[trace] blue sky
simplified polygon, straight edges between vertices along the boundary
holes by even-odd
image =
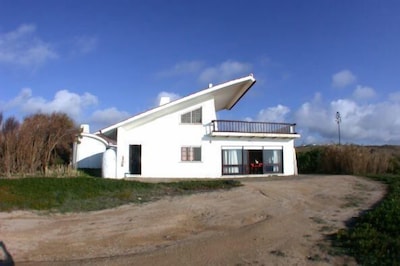
[[[341,127],[342,143],[371,144],[400,144],[400,50],[400,1],[359,0],[255,1],[189,1],[55,0],[0,0],[0,109],[6,117],[14,116],[20,119],[32,113],[60,111],[68,113],[78,124],[87,122],[94,131],[156,106],[160,96],[182,97],[205,88],[211,83],[216,84],[253,73],[258,82],[231,111],[219,112],[219,118],[228,119],[297,123],[297,131],[303,136],[297,144],[336,143],[338,138],[335,114],[339,111],[342,118]]]

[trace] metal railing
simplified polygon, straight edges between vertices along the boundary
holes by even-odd
[[[263,122],[237,121],[228,120],[213,120],[211,123],[212,132],[227,132],[250,133],[267,133],[290,134],[296,134],[295,128],[296,124],[290,123],[285,123]]]

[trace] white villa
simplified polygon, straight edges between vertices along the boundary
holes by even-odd
[[[95,168],[102,169],[102,176],[108,178],[124,178],[131,177],[154,178],[203,178],[240,177],[256,175],[293,175],[297,174],[296,156],[293,141],[301,136],[295,132],[295,124],[221,120],[217,120],[217,112],[224,109],[231,110],[253,85],[256,81],[253,75],[244,77],[213,86],[174,101],[162,97],[158,107],[139,114],[91,134],[87,125],[83,125],[79,139],[74,145],[74,154],[73,163],[76,168]]]

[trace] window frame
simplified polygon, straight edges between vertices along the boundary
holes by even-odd
[[[180,119],[180,123],[183,124],[202,124],[203,119],[202,118],[202,106],[191,111],[181,114]],[[189,118],[190,121],[184,121],[186,118],[186,117]],[[185,119],[184,118],[185,116]],[[200,121],[197,121],[198,120]]]
[[[181,162],[201,162],[202,156],[202,151],[201,146],[181,146]],[[199,154],[196,153],[196,149],[197,151]]]
[[[284,174],[284,150],[283,146],[221,146],[221,172],[222,176],[231,175],[242,175],[265,174],[263,175],[272,174]],[[259,163],[256,164],[249,160],[257,159],[255,153],[261,156]],[[236,156],[230,157],[236,153]],[[254,156],[250,156],[252,152]]]

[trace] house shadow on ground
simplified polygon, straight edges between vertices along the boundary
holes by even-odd
[[[6,247],[6,246],[3,241],[0,241],[0,266],[11,266],[15,265],[15,264],[11,255],[8,251]]]

